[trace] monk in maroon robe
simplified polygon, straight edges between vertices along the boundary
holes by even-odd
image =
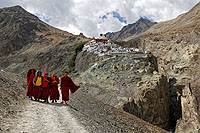
[[[62,98],[62,102],[60,103],[63,103],[63,100],[65,105],[67,103],[65,102],[69,100],[69,90],[73,93],[78,90],[78,88],[81,86],[76,86],[70,77],[68,77],[68,72],[65,72],[64,76],[61,78],[61,84]]]
[[[26,96],[30,96],[29,97],[32,101],[33,91],[33,78],[34,80],[36,70],[33,68],[29,69],[29,71],[27,73],[27,84],[28,88]]]
[[[41,99],[45,101],[43,102],[47,102],[48,104],[48,98],[50,95],[51,83],[51,79],[52,78],[48,77],[48,72],[47,72],[45,73],[44,74],[43,82],[42,86],[42,90]]]
[[[33,91],[33,95],[35,100],[39,101],[39,99],[41,95],[42,88],[41,88],[43,80],[42,73],[39,71],[38,71],[33,81],[33,86],[34,84]]]
[[[51,99],[53,104],[55,102],[53,101],[58,102],[56,100],[59,100],[59,93],[58,89],[59,79],[56,75],[56,73],[53,73],[53,77],[51,78],[52,80],[51,88],[50,101]]]

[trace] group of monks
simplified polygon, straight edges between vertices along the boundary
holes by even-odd
[[[48,104],[49,100],[48,102],[49,96],[52,103],[57,102],[58,99],[59,101],[59,93],[58,89],[59,79],[56,75],[56,73],[53,73],[51,78],[50,76],[49,78],[49,73],[47,72],[44,73],[44,76],[42,76],[42,72],[41,71],[37,71],[33,68],[32,68],[28,70],[27,75],[27,84],[28,88],[26,96],[29,96],[30,99],[36,101],[43,100],[43,102],[47,102]],[[66,104],[66,100],[67,102],[69,99],[69,90],[73,93],[81,86],[76,86],[72,80],[68,75],[68,72],[65,72],[63,77],[61,79],[61,84],[62,102],[60,102]]]

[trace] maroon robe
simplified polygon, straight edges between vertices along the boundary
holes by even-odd
[[[50,94],[50,86],[51,88],[50,84],[52,84],[46,81],[44,83],[43,81],[42,89],[42,93],[40,98],[44,100],[47,100]],[[51,78],[47,77],[47,81],[48,80],[51,81]],[[44,76],[43,80],[45,80],[46,79]]]
[[[69,90],[73,93],[78,90],[78,88],[81,86],[76,86],[70,77],[66,76],[68,77],[63,76],[61,79],[61,86],[62,96],[62,100],[67,101],[69,100]]]
[[[27,84],[28,88],[26,96],[33,96],[33,81],[35,74],[36,70],[34,68],[30,68],[27,73]],[[32,71],[34,71],[34,74],[32,74]]]
[[[42,87],[40,86],[34,86],[33,89],[33,93],[34,99],[40,99],[41,97],[42,91]],[[42,83],[43,81],[43,76],[42,78]],[[35,81],[35,83],[36,83],[36,82]]]
[[[26,96],[33,96],[33,80],[35,76],[36,75],[32,74],[27,78],[28,82],[27,84],[28,88]]]
[[[51,90],[50,99],[53,100],[59,100],[59,94],[58,87],[59,79],[56,75],[55,80],[53,76],[51,79],[52,79],[52,82],[55,81],[57,81],[57,83],[55,82],[53,83],[51,85]]]
[[[34,86],[33,89],[33,93],[34,99],[39,99],[41,95],[42,91],[41,93],[42,90],[40,89],[42,89],[41,86]]]

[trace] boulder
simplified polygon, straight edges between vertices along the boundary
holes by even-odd
[[[176,127],[176,132],[179,133],[186,133],[190,132],[197,133],[200,131],[200,108],[199,110],[200,104],[200,78],[192,82],[187,84],[182,91],[181,101],[182,109],[182,118],[178,120]]]
[[[140,118],[153,124],[160,127],[165,128],[169,125],[168,124],[170,117],[170,95],[168,87],[168,81],[166,77],[166,76],[161,75],[157,74],[158,75],[148,76],[144,76],[140,82],[138,84],[138,92],[135,99],[134,99],[130,102],[124,105],[124,110],[139,117]]]

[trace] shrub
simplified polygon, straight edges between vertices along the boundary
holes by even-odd
[[[75,49],[73,54],[72,55],[70,60],[68,64],[70,70],[68,71],[74,71],[75,65],[76,56],[77,56],[79,52],[81,52],[84,46],[87,42],[86,40],[85,42],[81,42]]]
[[[84,46],[87,42],[88,41],[84,42],[81,42],[75,49],[75,53],[77,54],[82,51],[82,50]]]

